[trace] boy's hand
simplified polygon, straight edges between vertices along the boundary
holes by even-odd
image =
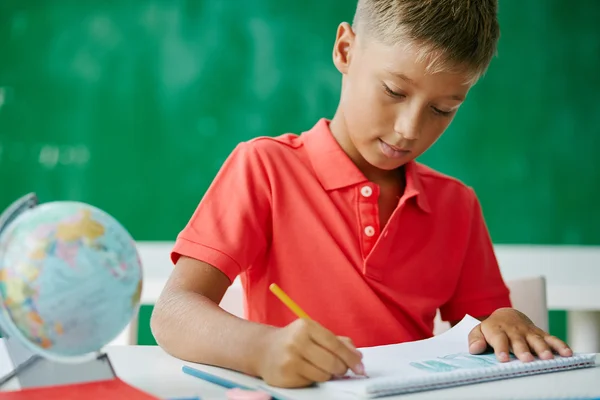
[[[565,357],[573,356],[573,352],[564,342],[536,327],[530,319],[522,313],[512,308],[504,308],[496,311],[470,332],[469,337],[469,349],[472,354],[478,354],[484,352],[489,344],[494,350],[497,359],[501,362],[509,361],[509,351],[513,352],[517,358],[524,362],[534,361],[534,353],[541,359],[554,359],[553,351]]]
[[[262,356],[258,366],[258,372],[266,383],[273,386],[286,387],[298,387],[307,386],[317,382],[324,382],[335,376],[343,376],[350,368],[355,374],[364,375],[364,367],[362,363],[362,355],[354,346],[348,338],[338,337],[314,321],[305,319],[299,319],[285,327],[275,330],[267,339],[266,351]]]

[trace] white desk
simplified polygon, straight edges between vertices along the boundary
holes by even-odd
[[[167,355],[159,346],[111,346],[106,349],[117,375],[127,383],[162,399],[197,396],[204,400],[225,400],[225,389],[185,374],[181,371],[182,365],[189,365],[207,372],[215,372],[216,368],[184,362]],[[518,378],[400,396],[386,397],[385,400],[421,400],[458,399],[462,400],[501,399],[546,399],[594,397],[600,397],[600,367]],[[297,400],[333,399],[335,397],[310,389],[299,389],[292,391],[286,391],[286,399]],[[257,382],[253,379],[228,370],[223,377],[251,387]],[[3,390],[17,390],[16,382],[11,382]],[[336,399],[348,398],[346,395]],[[223,370],[217,370],[222,374]]]
[[[169,356],[159,346],[115,346],[106,348],[118,376],[131,385],[163,399],[171,398],[197,396],[204,400],[225,400],[225,389],[185,374],[181,371],[181,367],[185,364],[210,372],[215,368],[187,363]],[[501,399],[542,399],[591,396],[600,397],[600,367],[587,369],[547,374],[513,379],[400,396],[386,397],[385,400],[421,400],[458,399],[462,400]],[[310,400],[335,398],[312,389],[301,389],[290,392],[286,391],[291,400]],[[254,384],[255,380],[234,372],[227,371],[227,378],[249,386]],[[348,397],[344,396],[337,399]]]
[[[549,310],[568,310],[568,327],[569,343],[577,352],[600,352],[600,246],[589,247],[575,246],[540,246],[518,245],[496,245],[495,249],[504,279],[509,280],[535,276],[545,276],[547,284],[547,299]],[[173,246],[173,242],[138,242],[138,248],[144,268],[144,284],[142,295],[142,304],[155,304],[173,267],[168,257]],[[225,296],[223,307],[234,314],[240,315],[242,290],[237,280]],[[113,344],[131,343],[127,340],[128,332],[124,332]]]

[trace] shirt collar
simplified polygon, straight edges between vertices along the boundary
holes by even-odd
[[[369,182],[368,180],[338,144],[329,128],[329,120],[324,118],[319,120],[315,126],[302,134],[303,142],[317,177],[325,190],[330,191]],[[416,197],[417,204],[423,211],[430,212],[430,207],[421,183],[418,165],[415,161],[411,161],[405,165],[406,183],[404,198]]]
[[[405,173],[406,185],[404,195],[405,198],[415,197],[418,205],[424,212],[430,213],[431,209],[424,188],[423,189],[418,163],[412,159],[411,161],[405,164]]]

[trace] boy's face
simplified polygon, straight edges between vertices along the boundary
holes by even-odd
[[[360,164],[365,162],[381,170],[392,170],[419,156],[437,140],[451,122],[458,108],[464,100],[471,85],[466,83],[469,77],[467,73],[440,72],[433,74],[426,72],[425,64],[418,62],[415,46],[407,47],[402,44],[391,46],[356,36],[348,24],[342,24],[339,29],[334,49],[334,63],[343,75],[342,92],[340,102],[345,134],[338,139],[351,158]]]

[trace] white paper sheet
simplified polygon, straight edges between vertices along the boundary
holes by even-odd
[[[369,398],[379,391],[391,390],[397,393],[419,391],[435,387],[446,387],[509,377],[516,374],[523,375],[538,373],[542,370],[576,368],[570,364],[590,363],[588,355],[576,355],[585,357],[577,360],[556,356],[553,361],[544,361],[538,360],[524,364],[511,354],[511,361],[502,363],[497,360],[494,354],[473,355],[469,353],[468,339],[469,333],[481,322],[470,316],[466,316],[458,325],[440,335],[421,341],[360,349],[364,355],[363,360],[368,378],[351,377],[327,382],[322,385],[332,391],[359,394]]]

